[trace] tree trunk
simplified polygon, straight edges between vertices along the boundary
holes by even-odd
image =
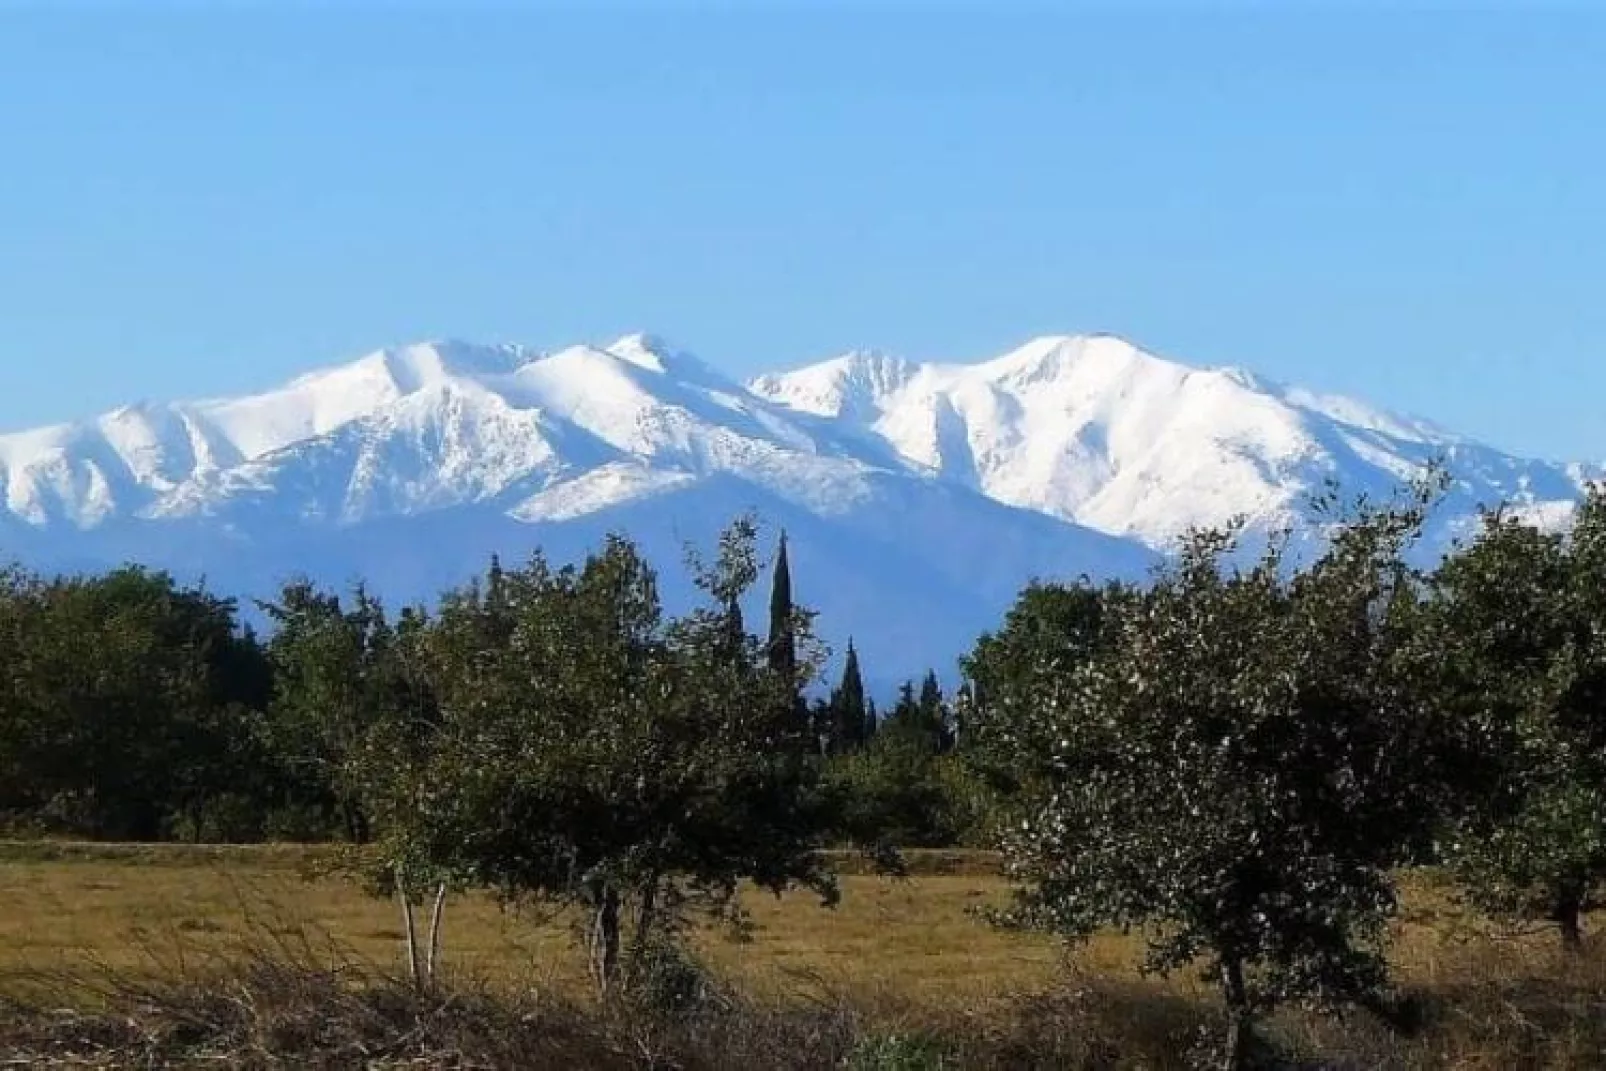
[[[340,809],[347,839],[349,843],[357,844],[362,842],[359,824],[359,818],[355,804],[350,799],[342,801]]]
[[[649,942],[656,915],[656,903],[659,881],[655,875],[644,886],[638,908],[630,955],[629,971],[633,980],[639,978],[643,963],[649,948]]]
[[[431,988],[435,984],[440,953],[443,917],[448,888],[446,883],[442,882],[438,887],[431,919],[429,934],[429,945],[426,966],[426,977]]]
[[[1248,1067],[1253,1037],[1253,1017],[1247,994],[1241,960],[1236,957],[1224,957],[1221,966],[1221,982],[1228,1015],[1228,1021],[1221,1066],[1224,1071],[1241,1071]]]
[[[592,926],[591,951],[591,966],[594,980],[600,994],[606,996],[618,973],[620,944],[620,899],[617,890],[609,884],[601,889]]]
[[[395,878],[398,898],[403,916],[405,942],[408,966],[412,983],[415,989],[421,988],[422,978],[417,943],[417,938],[414,915],[401,869],[398,865],[395,870]]]
[[[1566,952],[1575,954],[1581,951],[1583,946],[1583,938],[1581,924],[1582,904],[1578,898],[1569,897],[1556,905],[1552,917],[1559,927],[1562,946]]]

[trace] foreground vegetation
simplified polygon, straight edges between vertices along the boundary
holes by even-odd
[[[27,844],[0,846],[0,895],[10,907],[0,918],[0,1046],[12,1062],[78,1061],[97,1066],[749,1068],[1186,1068],[1204,1050],[1220,1014],[1213,987],[1181,974],[1164,981],[1136,973],[1136,940],[1104,932],[1064,962],[1055,942],[991,928],[970,909],[1009,899],[993,858],[978,855],[914,856],[907,880],[847,873],[840,907],[824,910],[809,896],[744,895],[751,917],[744,941],[723,928],[700,930],[691,944],[701,966],[673,986],[627,1001],[597,1001],[565,917],[511,916],[489,899],[472,898],[455,910],[441,987],[420,994],[406,978],[395,911],[336,877],[309,878],[330,862],[328,850],[272,846],[233,848]],[[1274,1016],[1265,1033],[1279,1063],[1362,1068],[1598,1068],[1606,1051],[1606,948],[1591,940],[1579,956],[1565,957],[1547,935],[1496,928],[1456,902],[1443,875],[1412,874],[1395,930],[1392,956],[1414,1019],[1404,1031],[1361,1012],[1335,1021],[1295,1011]]]
[[[766,632],[749,629],[747,604],[763,573],[753,521],[734,523],[710,557],[688,560],[702,603],[678,617],[663,611],[654,569],[621,537],[572,568],[533,558],[393,617],[360,586],[348,600],[297,582],[264,608],[275,628],[265,643],[237,625],[232,604],[136,570],[52,581],[11,573],[0,591],[0,803],[16,827],[114,838],[303,835],[330,841],[320,872],[395,905],[410,1015],[474,991],[486,1016],[559,1016],[603,1046],[634,1037],[628,1056],[659,1067],[656,1045],[689,1045],[681,1064],[713,1061],[733,1024],[785,1038],[804,1065],[844,1044],[848,1064],[1203,1062],[1234,1070],[1316,1054],[1325,1062],[1429,1062],[1485,1050],[1452,1021],[1497,990],[1522,1026],[1489,1043],[1506,1059],[1601,1062],[1596,1036],[1577,1016],[1598,1010],[1587,920],[1606,874],[1606,491],[1591,491],[1569,533],[1545,533],[1502,513],[1432,573],[1408,563],[1436,489],[1427,483],[1385,505],[1357,504],[1306,554],[1276,536],[1252,553],[1233,531],[1193,533],[1147,586],[1033,585],[963,662],[964,686],[950,699],[931,675],[881,717],[864,693],[854,650],[830,697],[810,698],[823,653],[793,592],[784,539],[771,567]],[[784,965],[733,956],[717,934],[752,935],[765,918],[752,894],[768,893],[776,928],[809,896],[816,925],[841,924],[845,890],[885,907],[885,881],[909,874],[911,845],[996,844],[1004,878],[963,890],[966,911],[942,909],[916,944],[986,987],[989,1013],[920,1017],[944,975],[889,953],[891,915],[853,954],[891,971],[918,1036],[879,1035],[886,996],[839,977],[807,1012]],[[265,999],[251,979],[271,978],[275,1001],[355,968],[308,956],[304,923],[270,923],[276,942],[215,960],[207,982],[183,940],[176,971],[113,964],[56,992],[96,993],[110,1013],[178,1007],[206,985],[234,987],[254,1017]],[[541,946],[542,1004],[529,1007],[529,973],[463,975],[459,940],[492,905]],[[1490,943],[1486,919],[1550,932],[1550,950],[1523,938],[1462,989],[1413,965],[1421,954],[1461,965],[1446,938]],[[1065,1016],[1129,996],[1128,1032],[1106,1042],[1104,1020]],[[1034,983],[996,971],[992,951],[1007,947],[1048,974]],[[855,934],[850,927],[798,937],[801,960]],[[342,1000],[368,1001],[395,989],[360,970]],[[248,1028],[196,1010],[191,1023],[206,1038]],[[944,905],[957,877],[919,877]],[[567,957],[544,945],[555,931],[574,937]],[[39,1005],[21,1001],[21,1029],[37,1027]],[[201,916],[186,921],[191,938],[220,924]],[[1073,949],[1069,974],[1044,952]],[[1108,952],[1124,967],[1087,973]]]

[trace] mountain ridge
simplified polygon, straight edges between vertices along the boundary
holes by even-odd
[[[371,573],[393,599],[427,599],[478,569],[492,551],[516,555],[540,544],[578,554],[608,530],[622,529],[657,551],[668,575],[677,545],[708,542],[735,514],[749,509],[794,532],[801,593],[836,646],[850,634],[894,676],[948,661],[1033,577],[1142,577],[1185,530],[1247,516],[1252,529],[1290,528],[1320,537],[1308,496],[1327,483],[1378,496],[1442,458],[1453,482],[1429,541],[1439,548],[1466,530],[1478,505],[1504,500],[1556,521],[1600,467],[1516,458],[1418,419],[1275,382],[1238,368],[1191,368],[1111,335],[1045,336],[976,364],[923,363],[868,349],[740,383],[657,336],[634,333],[608,343],[545,351],[448,339],[390,347],[311,371],[257,394],[129,405],[80,421],[0,435],[0,551],[39,566],[83,568],[135,558],[254,596],[293,571],[336,584]]]

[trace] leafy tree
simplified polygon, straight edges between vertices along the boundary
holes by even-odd
[[[966,817],[952,797],[952,785],[940,758],[924,738],[911,733],[890,730],[880,733],[863,748],[832,758],[827,774],[838,797],[838,833],[848,841],[887,853],[904,847],[940,847],[954,844],[960,837]]]
[[[925,743],[920,708],[912,681],[905,681],[900,685],[894,705],[885,718],[882,728],[885,736],[904,736],[919,747]]]
[[[0,691],[0,761],[14,770],[7,803],[79,834],[149,840],[160,838],[176,818],[186,817],[198,837],[211,804],[246,788],[261,759],[252,749],[255,710],[260,710],[265,680],[255,641],[236,627],[233,603],[197,589],[182,589],[166,574],[129,567],[95,577],[64,578],[45,582],[12,573],[0,595],[0,644],[6,669]]]
[[[1042,763],[1024,783],[1026,807],[1004,842],[1009,872],[1024,886],[1004,921],[1081,938],[1106,925],[1146,932],[1145,969],[1166,972],[1201,960],[1230,1011],[1224,1053],[1228,1067],[1248,1061],[1256,1016],[1285,1000],[1378,1004],[1386,977],[1380,942],[1395,900],[1389,872],[1433,815],[1421,805],[1419,758],[1435,732],[1419,684],[1395,655],[1411,598],[1402,550],[1419,529],[1426,495],[1403,508],[1362,509],[1308,568],[1295,574],[1280,541],[1252,568],[1231,567],[1232,535],[1206,532],[1188,540],[1176,565],[1143,597],[1124,600],[1101,626],[1095,651],[1076,648],[1058,671],[1028,669],[1046,685],[1035,705],[1016,707],[1010,733],[1042,744]]]
[[[39,717],[31,680],[39,632],[38,622],[42,604],[43,582],[17,567],[0,568],[0,813],[19,814],[31,811],[40,805],[40,763],[46,731]]]
[[[1487,516],[1479,539],[1444,562],[1434,577],[1435,595],[1423,637],[1456,729],[1458,786],[1463,803],[1448,852],[1475,902],[1487,911],[1524,921],[1546,921],[1557,926],[1565,948],[1581,947],[1581,916],[1598,905],[1597,892],[1606,872],[1606,491],[1595,487],[1580,506],[1570,535],[1544,532],[1500,511]]]
[[[809,729],[792,715],[799,679],[771,663],[767,646],[745,632],[733,648],[731,609],[756,579],[753,525],[743,520],[724,535],[718,560],[696,577],[709,605],[680,619],[663,618],[654,573],[629,542],[614,537],[580,568],[553,569],[539,557],[501,577],[503,607],[493,609],[478,585],[448,595],[428,632],[426,660],[438,716],[405,775],[388,789],[382,855],[396,870],[493,890],[507,900],[539,899],[580,905],[595,979],[603,991],[638,981],[693,909],[728,917],[744,880],[776,892],[800,883],[834,903],[836,884],[814,852],[827,823]],[[500,616],[506,641],[489,648],[480,643],[490,616]]]
[[[962,683],[956,717],[958,742],[967,762],[990,786],[1006,795],[1020,790],[1022,780],[1052,748],[1052,741],[1034,734],[1046,724],[1035,715],[1098,652],[1110,608],[1131,597],[1132,591],[1118,584],[1099,588],[1087,582],[1067,585],[1034,581],[1025,588],[1006,615],[1001,630],[981,636],[972,651],[961,660]]]
[[[277,627],[267,649],[275,674],[270,726],[273,742],[293,781],[293,797],[316,799],[333,812],[344,838],[357,844],[368,840],[373,829],[363,800],[373,767],[367,757],[374,733],[386,722],[402,717],[407,694],[403,660],[397,657],[396,635],[379,600],[359,584],[347,609],[338,595],[321,591],[306,580],[286,584],[277,602],[261,604]]]
[[[842,834],[851,841],[883,848],[948,846],[957,842],[977,821],[976,787],[958,766],[944,757],[952,740],[946,705],[934,672],[927,675],[918,693],[912,681],[901,686],[896,704],[876,733],[857,749],[840,754],[830,766],[830,776],[842,799]]]

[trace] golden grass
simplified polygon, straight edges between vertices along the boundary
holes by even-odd
[[[0,978],[91,966],[124,969],[158,968],[215,957],[246,941],[283,941],[378,965],[401,965],[402,925],[395,902],[374,899],[340,877],[309,877],[324,853],[288,847],[249,849],[33,845],[0,851]],[[746,984],[777,993],[808,985],[843,991],[895,991],[920,1005],[969,1000],[978,990],[1010,990],[1045,984],[1055,972],[1057,947],[1047,939],[997,932],[968,911],[1003,897],[1002,882],[984,874],[937,873],[895,880],[860,874],[843,875],[843,902],[830,910],[805,893],[776,898],[756,890],[743,897],[752,922],[742,941],[722,928],[701,933],[698,944],[713,964]],[[457,976],[504,986],[578,986],[582,976],[568,918],[505,911],[485,896],[453,899],[445,925],[445,966]]]
[[[282,941],[329,956],[400,968],[402,933],[398,909],[337,877],[309,877],[328,853],[294,846],[220,847],[0,844],[0,983],[43,972],[99,967],[158,970],[224,956],[244,942]],[[1047,988],[1066,978],[1139,985],[1172,995],[1210,997],[1209,989],[1185,973],[1166,980],[1137,978],[1138,939],[1114,934],[1100,935],[1069,956],[1048,937],[998,932],[976,916],[975,909],[1002,902],[1008,890],[983,853],[936,853],[915,859],[916,875],[902,880],[846,873],[840,907],[825,910],[810,895],[747,894],[751,941],[738,941],[720,929],[702,933],[697,944],[713,966],[747,988],[775,995],[820,989],[873,1006],[933,1011],[974,1006],[982,996],[1004,999]],[[1547,932],[1509,938],[1461,910],[1433,875],[1408,875],[1391,953],[1398,979],[1408,987],[1451,988],[1491,978],[1549,977],[1566,968]],[[516,989],[534,986],[580,991],[582,974],[568,919],[508,913],[483,896],[454,898],[445,921],[445,968],[450,976]]]
[[[1137,975],[1138,938],[1101,934],[1067,957],[1052,939],[994,931],[974,911],[1008,896],[991,857],[978,853],[929,853],[913,856],[914,876],[899,881],[856,872],[843,875],[843,903],[829,911],[808,895],[747,895],[751,941],[737,941],[720,929],[698,934],[704,957],[742,991],[764,999],[843,1009],[869,1029],[938,1031],[958,1045],[972,1038],[974,1066],[1039,1066],[1025,1058],[1053,1046],[1058,1066],[1110,1066],[1179,1067],[1182,1043],[1208,1019],[1215,995],[1189,973],[1158,980]],[[290,962],[361,963],[399,972],[402,937],[398,910],[337,877],[308,877],[329,863],[328,850],[296,847],[214,848],[0,843],[0,995],[48,978],[57,996],[63,979],[84,978],[86,1008],[95,1001],[94,980],[134,975],[192,977],[250,960],[249,949],[283,943]],[[1507,934],[1463,910],[1440,878],[1425,872],[1406,874],[1390,954],[1399,983],[1428,1002],[1429,1026],[1405,1037],[1356,1017],[1337,1022],[1290,1011],[1272,1025],[1292,1050],[1324,1054],[1324,1066],[1489,1069],[1512,1067],[1606,1067],[1606,940],[1592,940],[1584,957],[1562,956],[1553,933]],[[568,919],[509,914],[484,897],[460,897],[448,909],[445,974],[465,991],[585,998],[586,988]]]

